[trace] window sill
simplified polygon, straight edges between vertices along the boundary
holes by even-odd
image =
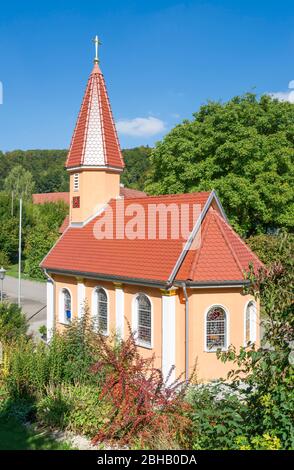
[[[216,349],[204,349],[204,352],[207,353],[216,353],[220,351],[221,352],[228,352],[228,348],[218,348]]]
[[[151,345],[147,345],[149,344],[142,343],[138,341],[136,342],[136,346],[146,349],[152,350],[153,348],[153,346]]]
[[[72,325],[72,322],[67,322],[59,321],[59,325],[60,324],[64,326],[67,326],[68,327]]]

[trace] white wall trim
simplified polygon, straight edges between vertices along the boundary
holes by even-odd
[[[175,365],[176,359],[176,295],[168,296],[162,295],[162,371],[164,380],[166,380],[171,369]],[[175,369],[171,372],[168,383],[170,384],[175,381]]]
[[[123,286],[115,286],[115,307],[116,329],[116,333],[119,337],[123,339],[124,337],[124,293]]]
[[[100,285],[98,285],[93,288],[92,293],[91,312],[92,319],[93,318],[97,317],[98,303],[98,296],[97,294],[99,289],[101,289],[106,293],[107,299],[107,332],[105,333],[101,333],[108,337],[109,333],[109,327],[110,321],[109,314],[110,310],[109,299],[109,295],[108,290],[104,287]]]
[[[254,310],[251,310],[250,315],[250,343],[255,343],[257,339],[257,306],[256,302],[252,299],[245,303],[244,311],[243,316],[244,314],[244,347],[248,346],[247,345],[246,338],[246,314],[248,306],[251,304],[254,306]]]
[[[230,317],[228,308],[222,304],[216,303],[218,304],[213,304],[208,307],[205,311],[204,316],[204,351],[210,353],[216,353],[219,348],[215,349],[208,349],[207,346],[207,316],[210,309],[215,307],[219,307],[223,309],[225,311],[226,315],[226,335],[225,333],[226,342],[225,347],[221,349],[223,351],[227,351],[229,347],[230,343]]]
[[[84,313],[85,304],[86,296],[86,290],[85,286],[83,282],[78,282],[77,285],[77,309],[78,319],[81,319]]]
[[[49,343],[52,338],[54,330],[54,285],[53,281],[49,280],[47,280],[47,320],[46,318],[47,324],[47,343],[48,341]]]
[[[153,342],[154,336],[154,329],[153,324],[154,326],[153,313],[153,303],[150,297],[144,292],[140,291],[133,296],[132,303],[132,331],[134,335],[136,342],[136,344],[140,347],[142,347],[148,349],[153,349],[154,341]],[[147,297],[149,299],[151,306],[151,345],[141,344],[138,340],[137,334],[138,326],[138,320],[137,303],[137,299],[139,295],[143,295]]]

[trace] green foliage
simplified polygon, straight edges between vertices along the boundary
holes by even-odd
[[[30,199],[33,192],[34,192],[35,184],[31,173],[23,168],[21,165],[15,165],[12,169],[6,178],[4,183],[4,187],[5,191],[9,194],[13,193],[14,196],[17,200],[21,197],[28,200]]]
[[[281,442],[276,436],[272,436],[266,433],[261,436],[255,436],[250,439],[244,436],[237,437],[236,442],[238,449],[243,450],[281,450]]]
[[[150,147],[142,146],[130,149],[126,149],[122,151],[124,160],[126,166],[124,171],[121,177],[121,181],[125,186],[139,190],[143,190],[147,175],[150,170],[151,164],[150,159],[151,151]]]
[[[28,232],[25,238],[25,246],[24,250],[25,262],[24,272],[31,277],[37,279],[44,279],[45,277],[43,271],[38,267],[45,256],[55,243],[59,236],[58,230],[68,212],[68,206],[62,202],[57,203],[49,203],[42,205],[31,206],[31,215],[33,227]]]
[[[39,279],[45,279],[45,275],[39,266],[42,260],[52,247],[58,238],[58,234],[56,230],[51,230],[45,225],[36,225],[33,230],[29,232],[27,238],[24,252],[25,258],[24,272],[32,278]]]
[[[37,418],[40,423],[57,428],[65,429],[93,437],[96,431],[100,429],[109,419],[110,405],[104,400],[99,399],[100,392],[97,386],[76,384],[74,385],[64,385],[55,389],[49,389],[48,394],[38,402],[37,409]]]
[[[235,393],[234,395],[228,386],[218,384],[209,384],[194,387],[189,391],[187,399],[191,406],[190,417],[192,421],[192,446],[194,450],[223,450],[236,448],[235,443],[236,438],[244,433],[246,426],[244,420],[246,413],[246,407]]]
[[[19,338],[26,334],[28,328],[28,324],[25,316],[22,312],[21,308],[16,305],[18,304],[10,304],[6,302],[0,302],[0,341],[5,343],[10,342]]]
[[[64,168],[67,150],[29,150],[25,151],[19,150],[3,153],[0,160],[0,187],[3,187],[5,178],[13,168],[20,165],[22,168],[31,173],[35,184],[35,192],[39,193],[46,192],[68,191],[69,186],[67,173]]]
[[[281,233],[277,235],[268,235],[264,234],[256,235],[250,237],[245,241],[250,247],[257,255],[263,263],[269,266],[270,265],[275,262],[279,262],[286,266],[287,262],[289,258],[293,257],[294,238],[293,234]]]
[[[43,396],[49,386],[56,387],[62,383],[88,383],[97,384],[102,374],[95,376],[90,372],[90,367],[98,356],[97,346],[95,345],[96,337],[92,330],[83,322],[79,322],[71,326],[63,335],[56,333],[51,341],[49,346],[42,342],[35,344],[33,340],[25,338],[21,338],[9,347],[5,349],[7,357],[7,373],[4,378],[5,383],[10,395],[15,398],[25,398],[30,397],[35,399]]]
[[[14,217],[6,218],[1,221],[0,228],[0,242],[1,250],[6,253],[9,258],[9,262],[13,264],[17,261],[18,253],[19,236],[18,231],[18,220]]]
[[[293,257],[283,259],[283,263],[275,263],[265,271],[261,271],[256,277],[251,271],[250,276],[252,284],[248,291],[262,297],[262,309],[265,318],[263,326],[265,330],[262,347],[257,349],[253,346],[249,348],[241,348],[239,352],[232,348],[226,353],[219,354],[222,361],[232,361],[235,369],[228,375],[234,387],[238,387],[241,381],[246,386],[244,390],[248,411],[248,422],[250,422],[250,436],[261,436],[265,434],[278,437],[284,450],[294,448],[294,429],[293,420],[294,398],[294,373],[292,357],[294,330],[293,300],[292,296],[294,272],[293,267]],[[279,252],[286,252],[293,248],[293,241],[285,236]]]
[[[6,252],[0,250],[0,268],[3,267],[5,269],[7,269],[9,266],[10,265],[8,256]]]
[[[192,121],[187,120],[177,126],[157,145],[152,153],[152,168],[145,188],[147,192],[154,194],[189,192],[216,189],[233,226],[243,235],[264,232],[270,228],[283,227],[289,229],[293,227],[293,216],[294,206],[293,197],[294,115],[294,104],[277,101],[268,96],[263,96],[259,99],[251,93],[240,97],[236,97],[226,103],[210,102],[200,108],[199,112],[195,113]]]

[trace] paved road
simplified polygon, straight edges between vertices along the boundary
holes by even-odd
[[[29,320],[30,328],[30,332],[38,332],[39,327],[46,324],[46,283],[24,280],[21,281],[21,304],[24,312]],[[4,295],[9,301],[17,303],[18,291],[18,279],[6,275],[4,282]]]

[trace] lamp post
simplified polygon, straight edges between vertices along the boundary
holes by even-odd
[[[0,268],[0,272],[1,288],[1,303],[3,300],[3,282],[5,277],[6,271],[3,267]]]

